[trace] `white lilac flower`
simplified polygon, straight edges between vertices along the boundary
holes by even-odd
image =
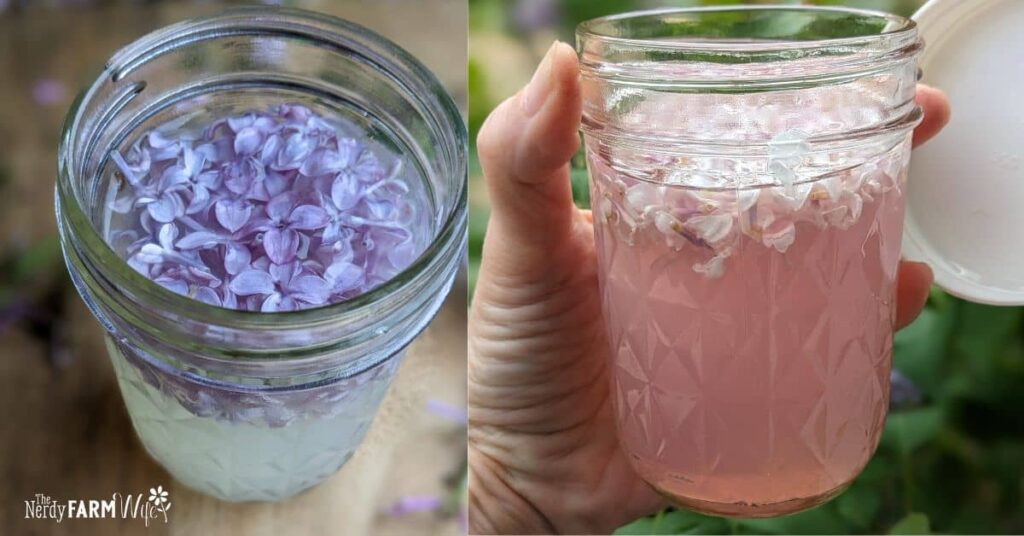
[[[729,234],[733,226],[734,218],[732,214],[724,213],[723,214],[705,215],[691,217],[685,222],[684,227],[694,233],[696,237],[708,244],[713,245],[724,240]]]

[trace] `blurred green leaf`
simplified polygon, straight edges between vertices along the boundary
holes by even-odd
[[[737,524],[743,528],[750,530],[755,534],[844,534],[850,532],[851,526],[836,510],[832,503],[813,509],[782,517],[758,519],[745,519],[737,520]]]
[[[488,92],[486,76],[486,71],[482,67],[477,59],[470,57],[467,64],[467,83],[469,100],[468,109],[468,130],[471,144],[475,146],[476,135],[494,105],[488,97]]]
[[[586,168],[573,168],[570,173],[570,177],[572,188],[573,199],[577,205],[582,208],[590,208],[590,195],[588,173]]]
[[[707,516],[684,510],[667,510],[653,516],[642,518],[615,531],[616,535],[698,534],[715,534],[724,533],[729,530],[728,522],[721,518]]]
[[[874,519],[878,512],[881,504],[881,499],[876,491],[872,489],[869,485],[858,480],[845,492],[835,500],[838,513],[860,531],[864,531],[870,528]]]
[[[966,302],[962,302],[958,316],[956,349],[969,358],[982,363],[993,360],[1003,350],[1013,334],[1020,332],[1023,309],[991,306]]]
[[[942,364],[946,355],[946,343],[949,338],[954,319],[954,312],[952,308],[941,309],[929,307],[925,309],[911,325],[897,333],[894,338],[893,365],[908,378],[925,394],[932,397],[938,396],[945,382],[945,378]]]
[[[888,534],[897,535],[913,535],[930,534],[929,517],[922,513],[911,513],[904,517],[893,526]]]
[[[940,407],[928,407],[895,413],[889,416],[886,422],[881,443],[901,453],[908,454],[934,439],[941,429],[943,421],[943,414]]]
[[[60,245],[57,236],[53,235],[34,244],[26,250],[17,258],[13,268],[12,281],[16,283],[22,283],[47,274],[52,274],[56,265],[60,262]]]

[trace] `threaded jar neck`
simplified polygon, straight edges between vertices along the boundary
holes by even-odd
[[[408,344],[433,316],[451,285],[465,241],[466,217],[465,129],[456,105],[435,77],[415,58],[388,40],[360,26],[331,17],[298,10],[262,7],[233,9],[216,16],[179,23],[151,33],[116,53],[90,88],[76,100],[67,117],[59,150],[57,197],[58,224],[66,258],[73,279],[86,302],[114,337],[151,353],[183,361],[175,366],[209,369],[247,367],[255,369],[271,362],[298,375],[351,365],[362,370],[375,364],[369,356],[390,356]],[[169,291],[132,270],[105,241],[101,229],[104,172],[111,150],[122,148],[155,122],[198,107],[237,106],[238,95],[253,96],[253,103],[271,102],[291,96],[349,109],[388,132],[423,175],[430,200],[431,239],[423,254],[395,278],[353,299],[318,308],[285,313],[261,314],[214,307]]]

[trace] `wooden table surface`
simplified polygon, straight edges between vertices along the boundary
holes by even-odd
[[[55,356],[30,321],[7,326],[0,317],[0,535],[45,534],[301,535],[342,534],[421,535],[462,533],[455,520],[428,513],[391,517],[381,512],[401,496],[438,496],[447,493],[445,479],[460,473],[465,461],[465,428],[426,410],[428,399],[465,407],[466,293],[456,288],[429,329],[414,343],[362,447],[345,467],[323,485],[282,503],[229,504],[186,490],[146,455],[131,429],[102,340],[101,330],[73,291],[57,295],[51,306],[60,310],[61,322],[49,338],[65,341]],[[89,82],[112,51],[150,30],[174,21],[219,10],[217,2],[176,2],[141,5],[129,2],[59,9],[35,9],[0,13],[0,148],[0,255],[23,250],[34,244],[51,240],[55,233],[52,202],[57,137],[61,121],[75,91]],[[427,2],[309,0],[294,4],[346,17],[382,33],[413,52],[438,75],[465,107],[465,0],[434,0]],[[105,499],[116,493],[145,493],[158,484],[169,490],[172,505],[166,525],[161,520],[145,528],[140,520],[25,520],[25,502],[39,492],[58,499]],[[62,263],[49,261],[21,284],[26,295],[37,296],[51,285],[66,286]]]

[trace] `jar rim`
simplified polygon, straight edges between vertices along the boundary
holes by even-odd
[[[194,322],[214,325],[282,331],[365,314],[367,308],[382,303],[446,261],[464,233],[465,209],[467,205],[466,130],[459,111],[451,96],[432,72],[410,53],[392,41],[365,27],[336,17],[300,9],[262,6],[233,7],[215,15],[191,19],[160,28],[127,45],[115,53],[92,84],[76,98],[65,118],[58,154],[57,215],[63,236],[73,226],[73,240],[65,240],[64,247],[83,250],[89,262],[103,267],[104,284],[117,288],[131,288],[134,299],[161,310],[168,317],[185,317]],[[86,106],[108,80],[117,81],[124,68],[156,57],[175,45],[222,36],[224,27],[243,33],[249,31],[263,35],[298,36],[346,49],[355,43],[364,47],[354,52],[386,55],[389,62],[380,63],[407,69],[429,92],[423,103],[431,113],[431,118],[441,129],[452,132],[451,143],[440,143],[455,176],[451,208],[440,223],[430,243],[413,263],[394,277],[365,293],[347,300],[319,307],[271,314],[216,307],[170,291],[133,270],[109,245],[83,209],[73,177],[84,169],[76,159],[73,148],[83,123]]]
[[[918,27],[913,19],[881,11],[835,6],[779,5],[741,5],[737,6],[709,6],[685,8],[663,8],[628,12],[590,19],[579,24],[575,32],[579,40],[598,40],[606,43],[655,49],[691,50],[696,52],[710,50],[727,50],[734,53],[760,53],[783,46],[788,50],[843,46],[854,46],[868,44],[881,38],[913,35]],[[857,16],[885,21],[886,25],[881,32],[861,35],[806,39],[730,40],[711,35],[701,36],[673,36],[672,42],[662,39],[616,35],[610,30],[624,23],[676,15],[737,14],[767,14],[773,12]]]

